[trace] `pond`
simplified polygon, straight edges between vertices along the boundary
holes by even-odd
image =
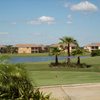
[[[55,59],[54,56],[43,56],[39,57],[11,57],[10,60],[11,63],[18,63],[31,62],[40,62],[53,61]],[[62,56],[64,57],[58,57],[59,60],[62,60],[66,58],[67,57]]]
[[[18,63],[31,62],[40,62],[53,61],[55,60],[55,57],[53,56],[41,56],[39,57],[11,57],[10,60],[11,63]],[[58,59],[61,60],[66,60],[67,57],[65,56],[59,56]],[[84,58],[88,56],[86,56],[81,56],[81,58]],[[70,58],[76,58],[72,56],[71,56]]]

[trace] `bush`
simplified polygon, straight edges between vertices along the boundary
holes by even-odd
[[[68,64],[65,62],[61,62],[63,63],[59,63],[57,66],[55,63],[50,63],[50,65],[48,66],[55,68],[56,67],[61,68],[59,67],[64,67],[69,68],[67,67],[72,68],[88,68],[92,66],[84,63],[79,64],[73,63]]]
[[[13,65],[8,64],[10,65],[1,64],[0,67],[0,100],[49,100],[50,96],[51,95],[44,95],[41,91],[40,93],[39,89],[34,88],[27,76],[27,73],[25,69],[21,67],[23,65],[19,64]]]
[[[91,56],[100,56],[100,50],[94,50],[91,52]]]

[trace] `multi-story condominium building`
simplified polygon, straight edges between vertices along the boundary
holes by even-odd
[[[45,46],[44,45],[30,44],[16,44],[15,47],[17,47],[17,52],[20,53],[40,53],[45,51]]]
[[[92,52],[94,50],[100,50],[100,43],[92,43],[87,45],[86,46],[85,44],[84,49],[90,52]]]

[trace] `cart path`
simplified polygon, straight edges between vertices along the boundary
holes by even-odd
[[[86,84],[78,84],[66,85],[62,85],[50,86],[46,86],[40,87],[40,90],[44,92],[45,93],[52,93],[52,95],[50,96],[57,98],[59,100],[100,100],[100,83],[88,83]]]

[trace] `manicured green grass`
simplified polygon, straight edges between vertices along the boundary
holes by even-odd
[[[81,62],[83,63],[92,64],[93,65],[100,64],[100,56],[95,56],[97,57],[93,57],[81,58]],[[76,61],[76,59],[73,59],[73,61]]]
[[[81,62],[84,63],[91,65],[91,67],[89,68],[84,68],[86,69],[80,68],[79,69],[73,68],[63,68],[65,67],[57,68],[51,68],[49,67],[50,61],[48,62],[42,62],[28,63],[24,63],[26,69],[30,71],[56,71],[54,70],[59,71],[63,70],[64,71],[71,70],[76,71],[74,70],[78,71],[76,70],[81,71],[81,70],[84,71],[100,71],[100,56],[96,57],[91,57],[85,58],[81,58]],[[75,63],[76,61],[76,59],[72,59],[71,61]],[[62,62],[64,61],[59,61]],[[98,70],[95,70],[96,69]]]
[[[19,56],[23,57],[34,56],[48,56],[48,53],[34,53],[30,54],[0,54],[1,55],[9,56],[10,57]]]
[[[83,58],[81,60],[82,63],[86,63],[90,65],[93,65],[89,68],[63,68],[65,67],[59,68],[50,68],[49,65],[50,62],[46,62],[32,63],[25,63],[25,68],[27,69],[29,76],[33,83],[35,82],[37,86],[46,85],[57,85],[72,84],[87,83],[95,83],[100,82],[100,55],[99,57],[95,57]],[[76,62],[76,59],[73,59],[72,62]]]
[[[34,83],[34,81],[37,86],[46,85],[59,85],[72,84],[87,83],[95,83],[100,82],[100,73],[98,72],[81,72],[67,71],[31,71],[30,70],[29,75],[33,83]]]
[[[30,78],[34,85],[34,81],[37,86],[48,85],[60,85],[71,84],[88,83],[95,83],[100,82],[100,56],[97,57],[91,57],[85,58],[81,58],[81,62],[84,63],[91,65],[91,67],[89,68],[68,68],[64,67],[56,68],[58,67],[54,68],[51,68],[49,67],[50,61],[49,62],[45,62],[31,63],[25,63],[23,64],[28,73]],[[47,56],[49,54],[45,54],[45,53],[43,54],[25,54],[27,55],[22,54],[14,55],[9,55],[12,56],[31,56],[29,55],[34,56],[45,56],[43,55]],[[71,62],[76,62],[76,59],[72,59]],[[64,61],[59,61],[62,62]]]

